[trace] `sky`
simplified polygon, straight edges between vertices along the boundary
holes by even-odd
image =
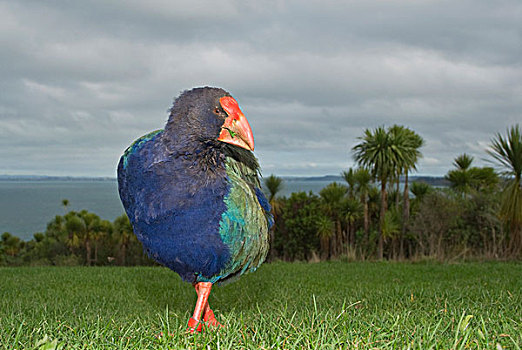
[[[253,129],[257,155],[264,175],[295,176],[316,176],[339,173],[355,165],[351,148],[359,142],[364,130],[396,124],[408,127],[424,138],[423,156],[418,165],[417,175],[444,175],[451,169],[454,158],[464,153],[474,156],[476,166],[491,165],[485,152],[495,135],[522,121],[522,2],[518,0],[437,1],[433,0],[297,1],[254,0],[190,1],[161,0],[35,1],[0,1],[0,174],[20,174],[94,176],[115,176],[119,158],[127,146],[140,136],[164,126],[173,100],[182,91],[199,86],[217,86],[226,89],[238,100]]]

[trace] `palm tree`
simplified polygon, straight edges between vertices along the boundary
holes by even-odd
[[[353,147],[354,158],[360,166],[370,169],[372,176],[380,182],[381,186],[380,226],[378,238],[378,243],[377,258],[383,259],[383,228],[385,216],[387,209],[387,183],[397,172],[400,156],[394,148],[394,140],[390,133],[385,130],[384,127],[378,127],[374,130],[366,129],[363,137],[358,138],[362,141]]]
[[[106,220],[100,220],[102,219],[98,220],[94,229],[94,232],[92,233],[92,237],[94,241],[94,256],[93,261],[98,264],[98,256],[99,244],[101,240],[108,236],[109,236],[112,231],[112,225],[110,221]]]
[[[471,179],[470,185],[475,192],[485,191],[490,193],[496,189],[499,182],[499,177],[493,168],[489,167],[474,167],[469,169],[469,175]]]
[[[282,190],[283,186],[283,179],[272,174],[268,178],[264,179],[264,183],[265,187],[268,191],[268,201],[271,206],[275,218],[275,214],[279,213],[280,203],[277,199],[277,194]]]
[[[101,229],[101,220],[99,216],[86,210],[82,210],[79,214],[84,223],[85,229],[82,233],[81,239],[83,240],[83,244],[86,250],[86,262],[88,266],[92,265],[94,260],[92,256],[92,248],[91,244],[94,239],[95,245],[97,244],[96,240],[98,234]],[[96,255],[98,253],[95,251]],[[97,249],[95,246],[95,250]]]
[[[23,241],[19,238],[10,234],[11,233],[5,232],[0,236],[0,246],[4,248],[2,249],[5,254],[10,256],[13,257],[17,255],[20,251],[23,245]]]
[[[347,171],[342,171],[341,175],[344,179],[348,185],[348,193],[350,198],[354,198],[354,191],[356,183],[356,178],[355,180],[354,173],[355,175],[353,168],[349,168],[349,170]]]
[[[419,202],[423,199],[425,195],[426,195],[431,191],[434,189],[428,184],[423,182],[413,182],[411,185],[411,190],[410,188],[411,193],[415,196],[415,200]]]
[[[67,199],[62,199],[62,205],[64,208],[65,213],[69,212],[68,211],[69,200]]]
[[[457,169],[458,170],[468,170],[470,167],[474,159],[475,158],[471,156],[464,153],[464,154],[461,155],[455,158],[453,164]]]
[[[127,215],[123,214],[114,220],[114,235],[115,239],[119,246],[119,257],[120,255],[119,261],[121,265],[125,265],[126,259],[126,252],[129,245],[134,235],[133,230]]]
[[[77,212],[71,211],[64,216],[65,222],[64,220],[64,225],[65,231],[67,235],[66,243],[69,248],[71,254],[73,253],[75,248],[81,247],[81,239],[84,235],[85,229],[86,231],[85,223],[79,216]]]
[[[330,243],[331,238],[334,233],[334,224],[329,217],[322,215],[318,219],[316,223],[317,227],[317,235],[319,236],[320,242],[321,255],[321,259],[329,259],[331,254]]]
[[[269,255],[271,259],[275,258],[274,242],[275,238],[275,221],[281,210],[281,201],[277,198],[277,194],[282,190],[283,186],[283,179],[272,174],[264,180],[264,184],[269,193],[268,196],[268,200],[271,207],[271,211],[274,218],[274,224],[271,228],[269,233],[270,235],[270,253]]]
[[[389,239],[394,240],[397,234],[401,233],[400,232],[399,218],[397,213],[396,211],[392,209],[392,210],[386,212],[384,224],[383,229],[383,233],[384,239]]]
[[[503,170],[503,175],[507,177],[504,188],[502,193],[501,216],[504,221],[510,228],[510,239],[508,248],[511,254],[518,257],[522,252],[522,184],[521,180],[522,172],[522,135],[519,124],[517,124],[506,131],[508,136],[504,137],[498,133],[491,142],[490,149],[486,151]]]
[[[335,233],[332,238],[332,254],[330,255],[337,256],[342,250],[343,240],[341,222],[341,214],[343,201],[347,193],[347,189],[346,186],[333,182],[323,188],[319,193],[323,203],[324,212],[335,224]]]
[[[450,183],[450,187],[460,193],[464,196],[470,192],[472,185],[472,177],[470,171],[470,167],[472,163],[474,158],[466,154],[462,154],[455,158],[453,165],[457,168],[449,171],[445,177]]]
[[[404,177],[402,224],[400,236],[400,255],[402,258],[404,251],[404,237],[406,232],[406,228],[409,220],[410,206],[409,199],[408,176],[410,170],[416,170],[417,161],[423,156],[418,149],[424,145],[424,139],[412,130],[404,126],[394,125],[388,130],[393,136],[397,148],[401,149],[401,155],[398,166],[398,179],[401,174],[405,176]],[[398,185],[397,187],[397,193],[399,191]],[[397,180],[397,185],[400,184]]]
[[[346,241],[347,245],[347,253],[348,255],[350,245],[355,246],[356,241],[355,236],[355,222],[361,218],[363,210],[361,203],[357,199],[353,198],[345,198],[342,203],[342,216],[347,225],[347,237]]]
[[[454,189],[458,193],[465,197],[480,191],[493,191],[499,183],[499,179],[493,168],[489,167],[471,167],[474,158],[466,154],[459,155],[461,156],[456,157],[453,163],[456,169],[450,170],[445,177],[450,183],[450,187]]]
[[[356,185],[356,189],[360,197],[360,201],[363,206],[364,227],[365,237],[365,241],[368,237],[369,233],[369,215],[368,196],[371,186],[371,173],[367,169],[363,168],[358,168],[354,173],[354,177]]]

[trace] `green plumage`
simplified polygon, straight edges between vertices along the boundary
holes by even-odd
[[[257,171],[230,157],[226,158],[226,170],[231,188],[224,200],[227,209],[222,215],[219,232],[222,240],[230,249],[230,260],[218,276],[208,280],[199,277],[197,281],[206,281],[214,283],[224,276],[227,282],[235,279],[244,273],[255,271],[265,259],[269,248],[268,241],[268,227],[267,214],[262,209],[254,190],[255,187],[260,188],[259,180],[257,176]]]

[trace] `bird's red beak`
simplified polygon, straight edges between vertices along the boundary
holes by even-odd
[[[220,99],[220,104],[227,114],[228,116],[222,126],[220,135],[219,135],[218,140],[224,142],[232,144],[246,149],[252,151],[254,150],[254,140],[251,128],[246,118],[240,109],[236,100],[233,97],[227,96]]]

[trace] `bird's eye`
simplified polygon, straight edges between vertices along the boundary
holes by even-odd
[[[217,115],[221,115],[221,109],[219,107],[215,107],[213,111],[213,113]]]

